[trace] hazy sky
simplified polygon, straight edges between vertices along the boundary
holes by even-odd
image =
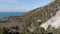
[[[38,7],[40,7],[49,3],[53,1],[51,0],[0,0],[0,12],[12,12],[16,11],[14,12],[21,11],[26,11],[34,9]]]

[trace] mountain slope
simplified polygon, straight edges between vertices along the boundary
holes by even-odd
[[[52,17],[44,23],[40,25],[42,27],[46,29],[47,31],[48,25],[51,25],[51,27],[58,28],[60,27],[60,10],[59,10],[56,15]]]
[[[22,16],[13,16],[13,17],[6,17],[6,18],[0,19],[0,28],[8,28],[8,29],[12,29],[12,27],[15,27],[18,26],[19,27],[19,32],[24,34],[25,33],[25,34],[41,34],[44,33],[45,34],[46,33],[46,30],[44,28],[40,27],[41,24],[45,23],[47,21],[52,17],[56,15],[57,12],[60,10],[60,0],[56,0],[45,6],[42,7],[39,7],[39,8],[32,10],[24,15]],[[18,31],[18,30],[17,31]],[[48,30],[47,31],[48,31]]]

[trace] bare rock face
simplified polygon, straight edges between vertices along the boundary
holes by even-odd
[[[44,28],[40,27],[39,26],[47,21],[52,17],[56,15],[60,14],[58,11],[60,10],[60,0],[52,0],[54,1],[49,4],[45,6],[37,8],[33,10],[32,10],[24,15],[22,16],[10,17],[5,18],[1,19],[0,20],[0,28],[11,28],[13,26],[18,26],[19,27],[19,31],[21,31],[22,33],[29,34],[27,33],[33,34],[31,33],[36,34],[42,34],[43,32],[43,34],[47,31],[44,30]],[[59,14],[56,14],[57,13]],[[30,33],[30,31],[31,31],[31,32]]]
[[[57,11],[56,15],[52,17],[44,23],[40,25],[41,27],[45,28],[46,31],[49,25],[51,25],[51,27],[58,28],[60,27],[60,10],[58,11]]]

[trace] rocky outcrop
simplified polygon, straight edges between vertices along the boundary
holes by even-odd
[[[4,27],[9,28],[13,26],[18,26],[21,29],[24,30],[23,32],[25,33],[28,32],[28,30],[31,30],[32,31],[32,29],[35,29],[33,30],[37,34],[36,32],[40,32],[41,33],[41,30],[43,30],[43,32],[45,32],[43,28],[39,28],[39,27],[42,23],[45,23],[47,20],[56,15],[57,12],[60,10],[60,0],[56,0],[45,6],[42,7],[39,7],[39,8],[32,10],[24,15],[23,16],[7,17],[7,18],[0,19],[0,28],[4,28]],[[38,20],[41,20],[41,22],[38,22]],[[3,22],[1,23],[1,22]],[[34,24],[32,25],[32,24]],[[5,23],[4,22],[5,22]],[[32,27],[33,26],[33,27]]]

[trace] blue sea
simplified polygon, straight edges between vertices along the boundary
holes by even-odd
[[[4,17],[13,16],[20,16],[25,14],[27,12],[0,12],[0,18]]]

